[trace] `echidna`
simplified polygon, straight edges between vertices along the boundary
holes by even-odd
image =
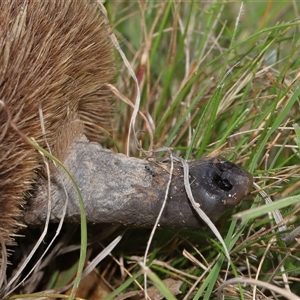
[[[61,160],[71,142],[84,131],[90,140],[97,139],[100,128],[104,126],[110,111],[110,94],[104,85],[114,78],[114,67],[113,48],[110,41],[109,32],[97,3],[91,1],[77,0],[2,0],[0,4],[0,211],[0,238],[6,244],[13,244],[13,236],[18,228],[18,218],[21,213],[21,206],[32,191],[33,185],[42,172],[43,166],[43,156],[27,142],[25,136],[33,139],[42,147],[50,151]]]

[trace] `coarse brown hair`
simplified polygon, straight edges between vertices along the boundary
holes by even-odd
[[[114,64],[113,49],[109,36],[110,32],[97,3],[81,0],[2,0],[0,4],[0,212],[0,235],[6,244],[11,244],[15,233],[19,226],[18,219],[21,213],[21,206],[32,191],[33,185],[41,174],[43,163],[42,155],[27,142],[25,136],[33,139],[42,147],[50,151],[60,159],[63,158],[71,142],[84,131],[90,140],[97,140],[102,127],[106,127],[107,117],[110,111],[110,93],[104,85],[114,78]]]

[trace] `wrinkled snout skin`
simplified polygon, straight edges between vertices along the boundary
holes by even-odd
[[[189,170],[191,188],[195,199],[200,205],[200,207],[209,217],[212,221],[216,221],[226,210],[235,206],[240,203],[243,198],[249,193],[253,183],[253,179],[252,175],[230,162],[219,158],[215,158],[211,159],[194,161],[190,163],[190,172]]]

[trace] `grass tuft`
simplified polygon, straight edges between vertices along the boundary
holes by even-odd
[[[294,2],[257,2],[245,1],[244,4],[214,1],[196,2],[149,1],[127,4],[110,2],[106,4],[112,24],[124,51],[137,75],[141,92],[141,111],[147,116],[152,127],[154,148],[171,147],[174,154],[190,160],[209,155],[220,155],[238,164],[254,175],[257,188],[253,189],[252,195],[235,210],[236,216],[248,215],[247,220],[231,219],[229,212],[218,224],[232,259],[229,270],[219,242],[207,232],[189,232],[184,237],[179,233],[173,233],[174,244],[173,253],[159,244],[168,242],[169,234],[157,233],[162,240],[154,246],[155,259],[148,261],[148,266],[163,280],[167,278],[179,278],[183,282],[180,299],[214,299],[217,294],[216,290],[228,278],[254,278],[281,287],[288,284],[291,291],[297,294],[297,276],[300,264],[295,235],[288,243],[283,238],[280,222],[284,222],[287,234],[297,227],[299,220],[297,205],[300,191],[299,176],[299,86],[300,67],[299,52],[299,5]],[[227,299],[254,299],[259,292],[268,297],[272,294],[269,288],[251,286],[233,285],[222,290]],[[124,127],[124,122],[131,114],[131,110],[123,105],[116,103],[119,118],[115,122],[115,140],[119,142],[119,149],[125,149],[124,138],[127,134],[128,127]],[[135,88],[126,71],[122,67],[118,84],[124,88],[126,98],[135,99]],[[151,144],[144,121],[137,117],[135,126],[140,144],[146,151]],[[262,206],[265,200],[262,190],[273,200],[286,199]],[[279,215],[279,224],[269,213],[277,208]],[[133,142],[131,150],[136,156],[140,155]],[[165,261],[165,268],[155,266],[157,261]],[[141,272],[140,268],[136,265],[136,272]],[[273,294],[275,300],[280,295]]]

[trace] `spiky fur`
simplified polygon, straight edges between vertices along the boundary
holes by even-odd
[[[62,159],[70,143],[84,130],[89,139],[95,140],[109,113],[109,92],[103,84],[111,81],[114,75],[113,53],[109,37],[109,32],[97,4],[82,0],[0,0],[0,212],[0,235],[8,245],[13,242],[12,237],[18,227],[17,220],[21,213],[21,206],[40,174],[43,164],[42,156],[25,141],[24,136],[32,138],[41,146],[49,150]],[[77,123],[85,123],[84,128]]]

